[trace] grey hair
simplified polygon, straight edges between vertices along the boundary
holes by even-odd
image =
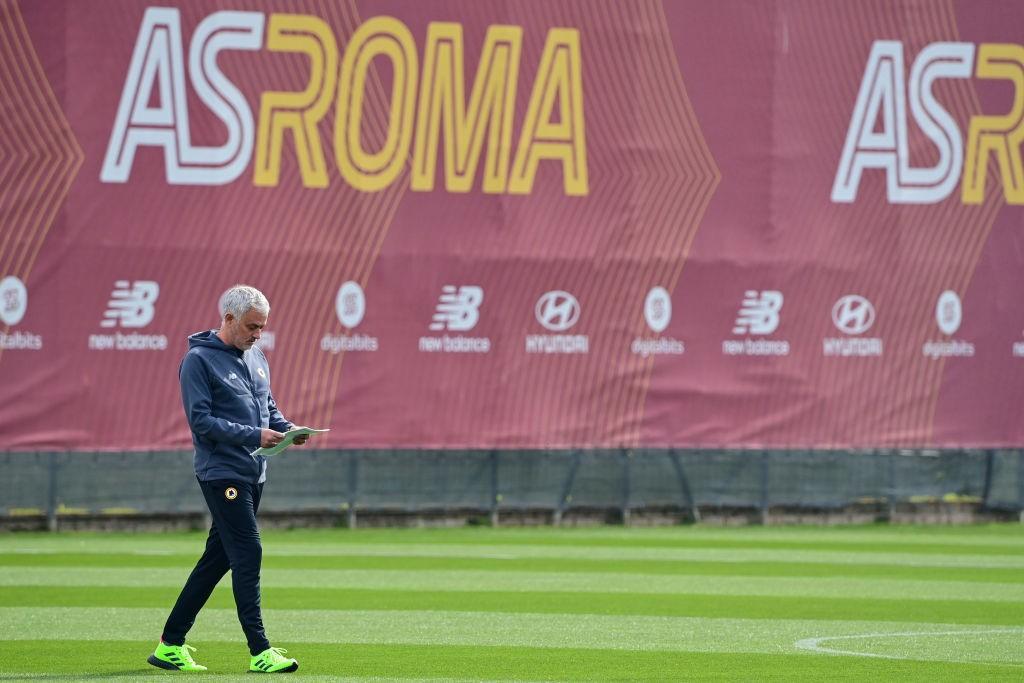
[[[257,289],[251,286],[238,284],[230,288],[221,295],[218,305],[221,319],[230,313],[236,318],[240,318],[251,310],[256,310],[265,315],[269,314],[270,308],[269,302],[265,295]]]

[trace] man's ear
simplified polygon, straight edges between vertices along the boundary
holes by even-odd
[[[228,323],[232,322],[235,319],[232,313],[225,313],[223,320],[223,322]]]

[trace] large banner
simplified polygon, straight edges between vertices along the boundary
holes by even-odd
[[[273,306],[262,345],[271,362],[275,398],[290,420],[333,430],[319,445],[334,447],[919,447],[1024,445],[1024,167],[1024,4],[1015,1],[637,0],[268,1],[0,0],[0,450],[186,448],[190,444],[176,376],[188,334],[217,326],[219,293],[239,281],[262,288]]]

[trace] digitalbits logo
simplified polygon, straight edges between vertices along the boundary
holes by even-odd
[[[846,295],[837,300],[832,309],[832,321],[838,330],[848,335],[860,335],[870,329],[875,320],[875,311],[872,304],[865,297],[858,295]]]
[[[961,324],[963,314],[961,301],[957,293],[951,290],[945,290],[939,297],[936,306],[935,312],[937,325],[942,333],[946,335],[953,335],[959,328]]]
[[[668,327],[672,317],[672,304],[670,294],[664,287],[656,286],[650,289],[645,299],[643,311],[645,321],[649,329],[658,336],[654,338],[646,338],[639,336],[633,339],[630,345],[630,353],[646,358],[655,355],[679,355],[685,352],[685,346],[683,342],[662,334]]]
[[[951,338],[960,328],[963,317],[963,309],[961,300],[958,294],[952,290],[947,290],[942,292],[938,298],[935,309],[935,319],[938,328],[946,338],[941,340],[929,340],[924,342],[922,350],[923,355],[934,360],[953,357],[972,357],[976,354],[973,342],[963,339],[955,339]]]
[[[672,307],[670,295],[666,289],[656,285],[648,292],[644,305],[644,317],[649,328],[656,333],[661,333],[668,327],[672,316]]]
[[[0,322],[8,326],[17,325],[23,318],[27,310],[27,290],[24,284],[18,277],[9,276],[0,281]]]
[[[338,320],[345,329],[343,334],[332,334],[328,332],[321,337],[320,350],[334,354],[345,352],[376,352],[379,348],[379,341],[377,337],[367,334],[354,333],[353,330],[363,322],[367,307],[364,289],[356,281],[346,281],[340,286],[335,299],[335,312]]]
[[[346,281],[338,290],[335,303],[337,316],[341,324],[348,329],[352,329],[358,326],[365,315],[366,305],[365,295],[361,286],[353,281]]]

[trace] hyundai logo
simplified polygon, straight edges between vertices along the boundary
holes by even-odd
[[[875,312],[871,303],[864,297],[857,295],[847,295],[840,298],[834,305],[832,311],[832,320],[837,329],[848,335],[858,335],[867,331],[872,325],[875,319]]]
[[[550,331],[557,332],[568,330],[578,321],[580,314],[580,306],[576,298],[570,293],[559,290],[555,290],[544,293],[539,299],[535,308],[536,318],[541,325]]]

